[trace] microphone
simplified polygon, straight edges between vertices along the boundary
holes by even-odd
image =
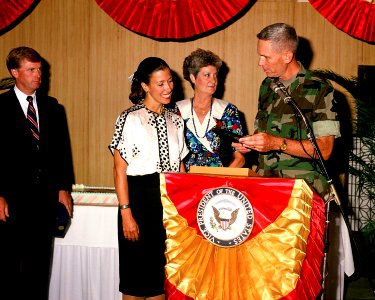
[[[271,89],[280,96],[283,101],[287,104],[293,101],[292,97],[291,97],[286,88],[279,80],[275,79],[271,82],[270,87]]]
[[[325,166],[323,158],[319,148],[316,142],[316,138],[315,138],[313,130],[311,127],[302,111],[296,102],[291,96],[288,92],[286,88],[278,79],[279,78],[274,78],[270,84],[270,88],[281,97],[285,104],[290,104],[294,109],[296,113],[296,117],[300,117],[306,126],[307,136],[316,152],[323,172],[327,180],[327,181],[331,188],[330,197],[335,200],[339,208],[341,204],[334,186]]]

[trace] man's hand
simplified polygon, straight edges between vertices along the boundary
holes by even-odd
[[[262,152],[268,152],[274,150],[278,150],[279,148],[280,143],[281,145],[283,139],[279,137],[274,136],[270,134],[261,132],[262,133],[257,133],[252,135],[248,135],[239,139],[239,141],[243,146],[255,151]]]
[[[63,204],[65,206],[70,217],[72,217],[72,201],[71,196],[69,192],[64,190],[60,190],[59,193],[59,202]]]
[[[239,143],[232,144],[238,152],[245,153],[250,151],[245,148],[257,151],[263,153],[274,151],[284,152],[285,153],[297,157],[312,159],[316,159],[317,158],[315,149],[312,144],[308,139],[302,140],[296,140],[284,138],[267,133],[262,132],[251,135],[245,136],[239,139]],[[331,155],[334,144],[335,136],[323,136],[316,139],[317,144],[324,160],[327,160]],[[281,149],[281,146],[284,142],[287,145],[286,149]]]
[[[232,146],[239,152],[243,154],[252,151],[252,150],[260,152],[267,152],[278,149],[279,143],[281,144],[282,139],[280,137],[276,137],[270,134],[266,133],[256,133],[252,135],[247,135],[239,139],[239,143],[232,143]]]
[[[8,206],[7,202],[6,202],[5,198],[0,196],[0,221],[2,221],[6,222],[6,218],[9,217]]]

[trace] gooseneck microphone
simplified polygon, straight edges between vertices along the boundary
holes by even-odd
[[[315,151],[318,157],[319,162],[323,173],[326,178],[330,188],[330,191],[327,198],[324,199],[327,206],[326,209],[326,225],[325,232],[323,264],[322,275],[323,275],[322,284],[323,292],[326,288],[326,278],[327,274],[326,270],[327,266],[327,256],[329,245],[328,233],[329,227],[330,202],[334,200],[340,211],[343,218],[351,239],[358,253],[360,252],[357,244],[352,232],[350,223],[343,210],[339,196],[325,166],[325,164],[321,153],[316,141],[313,131],[304,114],[298,105],[296,101],[292,98],[287,89],[279,80],[279,78],[273,78],[270,87],[274,92],[280,96],[281,100],[283,100],[285,104],[291,105],[294,109],[296,113],[296,117],[300,117],[306,126],[307,136]],[[374,295],[375,293],[375,288],[370,278],[368,278]],[[322,300],[325,294],[326,293],[322,293]]]
[[[338,206],[341,207],[341,204],[334,186],[325,166],[323,158],[319,148],[316,141],[313,130],[310,125],[306,118],[306,117],[296,102],[291,96],[284,85],[279,80],[279,78],[273,78],[272,83],[271,81],[270,88],[276,93],[277,93],[284,102],[285,103],[291,105],[294,109],[296,113],[296,116],[300,118],[303,122],[305,124],[307,137],[311,143],[315,151],[322,170],[332,191],[331,196]]]
[[[276,77],[275,79],[273,79],[270,85],[271,89],[280,96],[283,101],[288,104],[289,103],[293,100],[286,88]]]
[[[285,104],[291,105],[295,111],[296,117],[302,119],[306,127],[306,132],[307,136],[315,151],[318,157],[318,161],[330,187],[330,191],[328,199],[324,199],[326,206],[326,221],[324,246],[324,251],[322,271],[323,276],[322,283],[322,287],[324,292],[326,288],[326,281],[327,255],[329,246],[328,237],[330,203],[333,199],[339,208],[343,216],[349,231],[350,227],[347,219],[344,216],[343,210],[335,188],[331,179],[326,169],[322,155],[318,146],[312,129],[310,125],[307,121],[305,116],[297,104],[292,98],[288,92],[285,86],[280,82],[278,78],[274,78],[270,84],[270,88],[277,94],[278,94]],[[322,299],[323,299],[324,294],[323,292]]]
[[[294,99],[292,98],[284,84],[279,81],[279,78],[273,78],[272,83],[271,81],[270,87],[274,92],[280,96],[281,100],[283,100],[285,104],[287,104],[291,105],[294,109],[297,118],[301,118],[305,125],[308,133],[309,135],[309,131],[313,136],[313,132],[309,124],[306,119],[304,114]]]

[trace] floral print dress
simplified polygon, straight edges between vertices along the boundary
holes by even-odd
[[[202,125],[192,107],[192,99],[181,100],[176,103],[177,109],[177,113],[182,116],[185,123],[185,133],[186,143],[190,152],[185,159],[185,164],[187,171],[192,166],[202,166],[221,167],[229,165],[232,158],[232,154],[235,150],[231,145],[231,141],[213,131],[217,128],[232,132],[237,135],[243,135],[243,133],[238,110],[236,106],[226,101],[214,98],[212,104],[211,113],[207,113]]]

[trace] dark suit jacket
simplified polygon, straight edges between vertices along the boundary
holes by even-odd
[[[52,209],[58,200],[58,190],[71,190],[74,179],[69,134],[64,108],[54,98],[37,93],[36,98],[39,116],[40,143],[39,151],[33,142],[31,132],[28,127],[26,119],[13,88],[0,95],[0,196],[5,197],[10,209],[10,219],[19,216],[32,215],[31,209],[35,209],[39,212],[36,218],[40,218],[45,213],[50,214]]]

